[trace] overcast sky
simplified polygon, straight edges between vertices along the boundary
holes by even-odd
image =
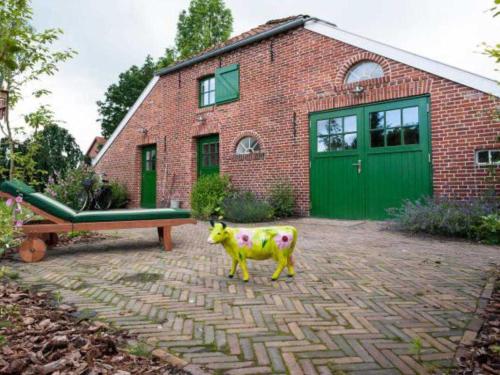
[[[51,96],[42,100],[42,104],[50,104],[57,117],[74,136],[84,152],[95,136],[100,133],[96,101],[102,98],[107,87],[117,81],[117,76],[134,64],[141,65],[147,54],[159,57],[167,46],[173,45],[178,14],[189,5],[189,0],[33,0],[35,28],[40,29],[58,27],[65,31],[57,47],[71,47],[79,53],[74,59],[61,65],[59,72],[53,77],[41,79],[36,85],[52,90]],[[500,17],[493,19],[488,9],[493,5],[493,0],[376,0],[226,0],[226,5],[232,10],[234,19],[234,34],[238,34],[269,20],[297,14],[306,14],[327,20],[346,30],[498,80],[500,75],[495,70],[493,60],[481,54],[480,42],[492,44],[500,42]],[[18,107],[14,114],[14,119],[36,108],[39,103],[27,98]]]

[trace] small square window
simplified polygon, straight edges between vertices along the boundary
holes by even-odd
[[[500,150],[479,150],[481,151],[476,151],[476,164],[479,166],[483,166],[500,165]]]
[[[215,76],[210,76],[204,78],[199,81],[199,107],[203,107],[215,104]]]

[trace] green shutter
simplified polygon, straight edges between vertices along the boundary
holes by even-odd
[[[217,104],[225,103],[239,99],[239,64],[233,64],[231,65],[216,69],[215,76],[215,100]]]

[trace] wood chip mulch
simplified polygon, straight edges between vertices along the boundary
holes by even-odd
[[[75,311],[73,307],[66,305],[55,306],[50,297],[45,293],[24,290],[13,282],[0,282],[0,374],[61,374],[88,375],[111,374],[121,375],[134,374],[190,374],[186,371],[154,358],[149,358],[132,355],[126,351],[127,340],[133,338],[125,332],[115,330],[106,323],[98,321],[80,320],[71,315]]]
[[[489,302],[482,315],[484,322],[472,346],[468,348],[464,354],[458,359],[458,368],[455,374],[466,375],[492,374],[496,375],[500,375],[500,280],[497,278],[494,291]]]

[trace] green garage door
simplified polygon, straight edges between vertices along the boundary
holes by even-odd
[[[428,98],[423,97],[394,102],[389,102],[327,112],[311,114],[311,130],[310,134],[311,164],[310,178],[311,190],[311,216],[346,219],[387,219],[387,208],[400,206],[404,199],[414,200],[424,195],[432,195],[428,114]]]

